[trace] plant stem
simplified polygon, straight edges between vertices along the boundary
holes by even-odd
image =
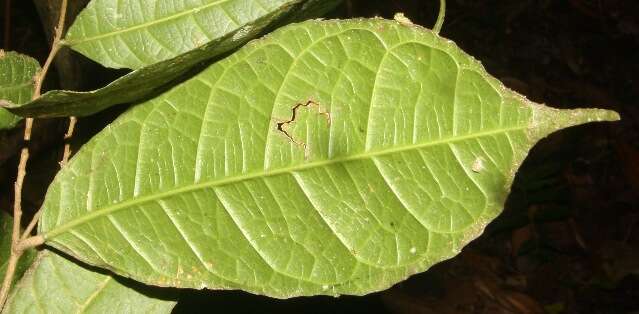
[[[4,308],[4,307],[13,278],[13,275],[9,277],[9,270],[12,269],[12,272],[15,273],[16,266],[21,254],[15,254],[13,250],[8,261],[7,271],[2,284],[2,290],[0,293],[0,301],[3,303],[0,303],[0,308]]]
[[[69,119],[69,123],[67,131],[64,137],[65,142],[63,156],[61,161],[60,164],[61,167],[64,167],[68,161],[70,157],[71,153],[70,145],[69,141],[73,135],[74,130],[77,120],[77,118],[73,116],[72,115]]]
[[[33,217],[31,221],[27,227],[22,234],[21,239],[26,239],[31,233],[37,224],[41,215],[41,211],[38,211]]]
[[[446,5],[446,0],[440,0],[440,5],[439,12],[435,26],[433,27],[433,31],[438,35],[441,30],[442,26],[444,22],[445,17]]]
[[[21,240],[17,248],[18,251],[23,252],[31,248],[44,244],[45,238],[41,235],[37,235],[35,236],[26,238]]]
[[[20,157],[17,173],[16,181],[14,185],[14,197],[12,238],[11,251],[8,265],[2,285],[0,289],[0,309],[4,308],[15,273],[17,264],[24,251],[29,248],[34,247],[43,243],[42,237],[25,238],[36,225],[40,212],[36,213],[34,218],[25,231],[24,235],[20,234],[22,211],[21,203],[22,195],[22,188],[26,171],[27,164],[29,157],[29,144],[31,136],[34,118],[27,118],[25,123],[24,136],[24,142]],[[42,85],[52,62],[61,46],[60,43],[65,23],[67,4],[67,0],[61,0],[60,13],[51,49],[46,61],[42,68],[34,78],[34,91],[31,99],[37,99],[41,94]]]
[[[22,215],[21,201],[22,187],[25,175],[26,175],[26,167],[29,156],[28,143],[30,139],[33,119],[27,119],[25,126],[24,137],[24,146],[21,151],[20,161],[19,161],[17,177],[14,186],[13,226],[12,233],[11,251],[8,264],[2,286],[0,289],[0,308],[4,308],[5,303],[13,280],[18,260],[22,256],[23,250],[19,250],[20,242],[20,223]]]

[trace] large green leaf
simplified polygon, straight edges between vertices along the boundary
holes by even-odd
[[[320,16],[335,6],[341,0],[290,0],[283,2],[276,10],[260,15],[253,20],[245,22],[243,26],[231,27],[224,32],[216,35],[206,44],[167,60],[155,63],[134,71],[116,80],[103,88],[87,92],[81,92],[58,90],[49,91],[37,99],[24,105],[18,103],[2,105],[14,114],[42,118],[71,116],[85,116],[93,114],[114,105],[133,102],[157,93],[174,85],[186,73],[200,63],[211,59],[228,52],[242,45],[271,28],[277,25],[314,16]],[[140,42],[153,41],[153,37],[150,32],[147,39],[140,38]],[[95,11],[97,4],[93,4],[87,11]],[[102,7],[105,13],[109,5],[105,4]],[[106,50],[114,50],[112,55],[116,55],[115,48]],[[105,1],[93,1],[92,3],[100,3]]]
[[[32,96],[34,87],[33,78],[40,68],[39,63],[34,59],[18,53],[12,52],[6,52],[0,49],[0,102],[7,101],[17,104],[22,104],[28,102]],[[22,118],[14,115],[5,109],[0,108],[0,130],[7,129],[14,127]]]
[[[112,276],[86,269],[52,252],[46,250],[39,253],[34,263],[13,291],[2,313],[157,313],[170,313],[176,302],[167,291],[155,292],[144,291],[144,287],[137,287],[140,291],[127,286]]]
[[[224,35],[244,29],[234,37],[244,37],[249,30],[246,26],[274,12],[284,12],[306,1],[294,0],[206,0],[184,1],[128,0],[115,1],[111,0],[93,0],[78,16],[68,31],[64,42],[75,50],[107,67],[138,69],[151,64],[170,59],[194,49],[200,48]]]
[[[11,247],[12,239],[11,239],[13,223],[13,218],[8,214],[3,211],[0,211],[0,278],[4,278],[8,265],[9,257],[11,253]],[[31,249],[24,252],[21,258],[19,259],[14,277],[14,282],[21,278],[23,274],[33,261],[37,251]]]
[[[55,179],[47,193],[40,229],[47,243],[85,261],[152,285],[242,290],[278,297],[323,294],[363,294],[383,289],[452,256],[483,231],[485,225],[500,213],[516,170],[535,141],[558,129],[590,121],[618,119],[617,113],[593,109],[561,111],[535,104],[505,87],[451,42],[421,27],[378,20],[314,21],[285,27],[213,65],[195,77],[156,98],[132,108],[83,147]]]

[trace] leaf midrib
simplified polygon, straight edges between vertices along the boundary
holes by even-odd
[[[229,177],[225,177],[221,179],[196,183],[174,189],[129,200],[89,212],[88,214],[75,219],[43,233],[42,234],[46,242],[61,234],[79,225],[129,207],[166,198],[180,194],[207,188],[225,185],[261,177],[269,177],[319,167],[335,164],[370,158],[438,145],[445,144],[504,133],[515,131],[519,131],[527,129],[527,125],[521,126],[503,128],[460,136],[456,136],[418,144],[411,144],[399,147],[393,147],[376,151],[365,152],[344,157],[299,164],[270,171],[262,171]]]
[[[86,37],[82,39],[78,40],[63,40],[63,43],[70,46],[77,45],[87,42],[118,35],[121,34],[134,31],[140,29],[157,25],[188,15],[195,12],[196,13],[202,10],[204,10],[217,5],[221,5],[232,0],[221,0],[216,2],[211,3],[184,11],[180,12],[176,14],[167,16],[163,18],[140,24],[129,27],[122,29],[101,34],[96,36]]]

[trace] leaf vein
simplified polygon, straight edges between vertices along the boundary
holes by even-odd
[[[134,26],[97,35],[80,39],[74,40],[65,40],[65,43],[69,45],[76,45],[109,37],[116,36],[122,34],[149,27],[155,25],[157,25],[185,16],[207,9],[216,5],[220,5],[225,2],[232,1],[230,0],[219,0],[221,1],[214,2],[207,4],[168,16],[163,18],[140,24]]]
[[[187,185],[178,188],[136,198],[119,203],[110,205],[103,208],[94,210],[81,217],[69,221],[43,233],[46,240],[50,240],[55,237],[77,226],[98,218],[129,207],[169,197],[178,194],[199,190],[204,188],[228,185],[238,182],[263,177],[276,176],[288,173],[346,162],[359,160],[397,153],[404,151],[439,145],[476,138],[483,137],[505,132],[528,129],[526,125],[481,132],[469,135],[447,138],[417,145],[408,145],[401,147],[393,147],[376,151],[370,151],[352,155],[346,157],[323,160],[271,170],[261,171],[228,177],[218,178],[211,180]]]

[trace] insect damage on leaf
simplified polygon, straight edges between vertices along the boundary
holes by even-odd
[[[331,122],[331,117],[330,112],[326,111],[322,111],[320,104],[312,100],[308,100],[307,102],[303,103],[298,103],[291,108],[291,115],[290,119],[276,123],[277,130],[285,136],[292,142],[302,147],[305,154],[305,158],[309,158],[309,152],[307,143],[305,141],[297,140],[295,138],[293,131],[291,128],[294,124],[300,122],[300,117],[302,112],[298,111],[305,109],[308,111],[312,110],[312,106],[313,107],[317,108],[317,115],[324,118],[329,127]]]

